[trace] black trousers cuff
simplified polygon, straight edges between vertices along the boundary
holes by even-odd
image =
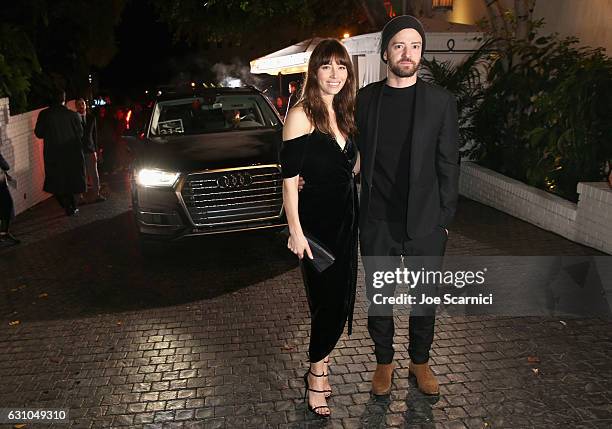
[[[394,356],[394,350],[388,351],[384,351],[382,352],[378,350],[375,350],[376,361],[377,363],[382,365],[384,364],[388,364],[392,363]]]

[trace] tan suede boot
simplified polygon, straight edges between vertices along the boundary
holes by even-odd
[[[409,373],[414,375],[416,377],[418,389],[423,393],[427,395],[439,395],[439,385],[432,371],[427,363],[421,364],[415,364],[410,361],[409,368]]]
[[[394,366],[393,362],[389,364],[377,364],[375,372],[372,379],[372,394],[376,396],[386,396],[390,394],[391,390],[392,381]]]

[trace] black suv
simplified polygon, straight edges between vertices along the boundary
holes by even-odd
[[[189,236],[274,227],[284,225],[282,202],[282,180],[279,161],[279,134],[282,129],[282,122],[277,112],[265,96],[254,88],[210,88],[184,95],[166,95],[156,101],[146,128],[128,142],[135,156],[132,166],[131,187],[133,210],[141,238],[178,239]]]

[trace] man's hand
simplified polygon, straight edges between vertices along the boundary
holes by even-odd
[[[305,184],[305,181],[302,176],[299,176],[298,185],[298,191],[302,191],[303,188]]]

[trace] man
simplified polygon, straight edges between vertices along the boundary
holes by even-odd
[[[286,120],[289,111],[297,102],[298,101],[300,96],[298,92],[298,83],[295,81],[291,81],[288,86],[289,94],[286,111],[284,119]]]
[[[82,146],[83,127],[77,113],[65,107],[65,92],[61,90],[55,90],[52,95],[50,107],[40,112],[35,129],[35,135],[39,138],[44,140],[44,147],[43,152],[45,171],[44,191],[53,194],[65,211],[68,216],[74,216],[78,214],[77,204],[75,195],[86,192],[86,185],[84,161]]]
[[[105,106],[101,106],[98,111],[98,117],[96,121],[96,127],[98,135],[97,143],[99,147],[99,152],[104,173],[107,174],[113,170],[114,166],[115,153],[114,142],[114,121],[110,113]]]
[[[381,58],[387,65],[387,79],[373,83],[361,89],[357,97],[356,118],[358,133],[357,141],[361,158],[361,176],[360,243],[366,274],[367,295],[370,302],[368,317],[368,330],[374,342],[377,365],[372,382],[372,394],[377,395],[388,395],[391,389],[394,351],[393,347],[394,325],[392,307],[377,306],[371,302],[376,291],[370,282],[378,261],[404,260],[404,256],[435,257],[439,261],[445,250],[449,224],[454,216],[458,197],[458,130],[456,102],[453,96],[445,90],[426,83],[416,76],[426,44],[425,33],[421,23],[413,16],[399,16],[388,22],[382,31],[381,44]],[[434,335],[435,307],[422,310],[416,314],[414,306],[409,319],[409,372],[416,377],[419,390],[426,394],[435,395],[439,393],[438,383],[428,365],[429,355]],[[384,294],[393,295],[395,284]]]
[[[83,128],[82,147],[85,161],[86,173],[86,179],[91,183],[92,189],[96,194],[95,202],[101,202],[106,200],[100,193],[100,182],[97,164],[97,152],[98,148],[97,141],[97,133],[96,120],[94,116],[86,111],[86,104],[84,98],[79,98],[76,102],[76,109],[80,119]]]

